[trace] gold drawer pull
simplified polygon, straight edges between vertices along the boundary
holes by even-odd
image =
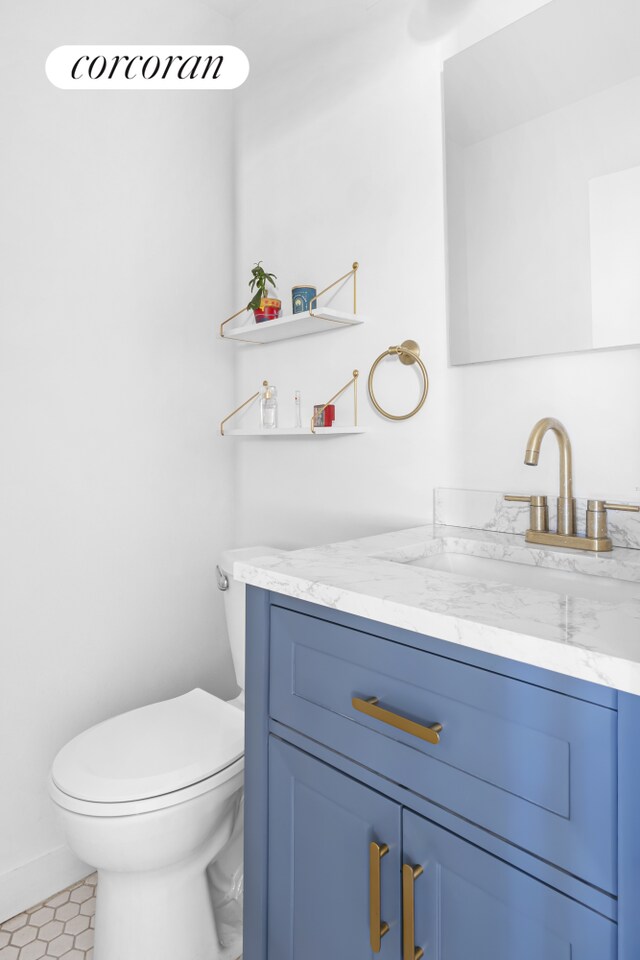
[[[440,734],[442,730],[442,724],[436,722],[428,725],[421,724],[379,706],[377,697],[364,698],[352,698],[352,707],[360,712],[395,728],[433,744],[438,744],[440,740]]]
[[[389,924],[381,920],[381,860],[390,851],[386,844],[379,844],[371,841],[369,851],[369,883],[370,905],[370,940],[371,948],[374,953],[380,952],[381,946],[381,939],[389,932]]]
[[[403,960],[420,960],[424,955],[424,950],[415,945],[415,903],[414,884],[416,879],[424,872],[421,866],[412,866],[404,863],[402,870],[403,910]]]

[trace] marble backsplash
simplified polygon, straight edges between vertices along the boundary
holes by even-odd
[[[529,525],[529,508],[526,503],[506,502],[502,492],[437,488],[434,495],[434,521],[438,524],[505,533],[524,534]],[[640,550],[640,513],[608,511],[609,534],[615,546]],[[587,500],[577,498],[577,525],[579,534],[585,534],[586,510]],[[549,497],[550,530],[556,528],[556,506],[555,497]]]

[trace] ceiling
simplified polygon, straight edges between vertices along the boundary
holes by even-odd
[[[262,0],[210,0],[211,6],[218,12],[232,19],[242,15],[247,10],[258,5]]]
[[[302,2],[305,15],[312,17],[316,15],[335,10],[337,6],[345,8],[366,10],[383,0],[341,0],[338,6],[334,0],[210,0],[211,6],[220,13],[232,19],[238,19],[251,12],[260,13],[273,17],[278,17],[296,11],[300,12]]]
[[[317,44],[328,40],[339,33],[344,34],[363,28],[371,16],[375,20],[390,13],[407,17],[407,29],[421,41],[430,41],[444,36],[480,2],[492,3],[496,0],[200,0],[231,20],[237,27],[236,39],[250,58],[252,65],[277,63],[308,45]],[[513,0],[500,0],[508,4]]]
[[[401,9],[417,0],[201,0],[231,20],[237,29],[234,33],[235,38],[250,59],[253,68],[281,63],[308,47],[327,41],[339,33],[345,34],[362,26],[370,16]]]

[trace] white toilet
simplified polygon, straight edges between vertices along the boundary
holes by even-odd
[[[62,748],[53,762],[49,786],[71,849],[81,859],[99,871],[94,960],[223,960],[235,960],[237,949],[231,955],[220,946],[207,878],[207,867],[219,856],[228,843],[241,812],[244,740],[243,694],[227,703],[198,688],[182,696],[137,709],[110,719],[87,730]],[[219,585],[225,591],[225,611],[237,682],[244,689],[245,633],[245,587],[232,579],[233,561],[280,552],[265,546],[227,552],[222,558]]]

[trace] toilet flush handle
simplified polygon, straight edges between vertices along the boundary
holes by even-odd
[[[220,566],[216,566],[217,585],[219,590],[223,592],[229,590],[229,582],[228,578],[225,573],[221,570]]]

